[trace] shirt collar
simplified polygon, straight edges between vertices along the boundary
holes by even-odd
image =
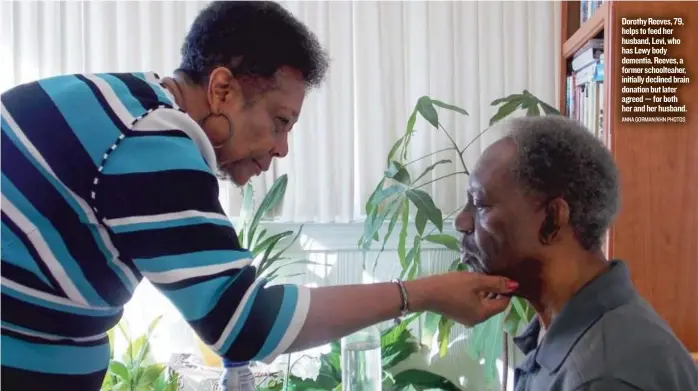
[[[634,299],[637,295],[631,281],[629,272],[626,266],[622,261],[615,260],[610,262],[610,268],[588,283],[569,300],[547,330],[545,338],[535,354],[535,361],[550,372],[556,371],[562,364],[576,343],[593,324],[605,313]],[[514,338],[515,343],[521,351],[527,354],[536,348],[538,335],[541,327],[537,316],[520,336]]]

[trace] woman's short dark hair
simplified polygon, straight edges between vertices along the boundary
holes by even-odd
[[[222,66],[228,67],[235,76],[269,79],[282,67],[290,67],[300,72],[307,86],[317,86],[323,81],[328,64],[327,56],[315,35],[289,12],[276,2],[256,1],[216,1],[209,5],[199,13],[185,39],[181,50],[182,60],[179,69],[197,83],[206,84],[210,73],[216,68]]]

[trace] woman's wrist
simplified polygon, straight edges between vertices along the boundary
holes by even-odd
[[[404,281],[404,285],[406,290],[408,306],[410,312],[418,312],[431,311],[433,308],[433,303],[436,296],[433,291],[433,277],[427,277],[419,279]]]

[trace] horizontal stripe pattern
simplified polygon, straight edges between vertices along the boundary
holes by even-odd
[[[250,252],[241,248],[235,230],[220,205],[214,150],[201,128],[175,105],[172,95],[163,88],[154,73],[64,75],[18,86],[2,94],[2,307],[2,385],[21,384],[24,389],[48,389],[57,383],[76,389],[97,389],[108,364],[108,342],[104,333],[117,324],[140,278],[146,277],[173,302],[204,341],[233,361],[267,360],[284,352],[295,339],[305,319],[310,299],[306,291],[292,286],[265,286],[265,280],[256,280]]]

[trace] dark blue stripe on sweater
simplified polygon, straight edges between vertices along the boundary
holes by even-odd
[[[129,128],[131,124],[125,124],[116,114],[114,110],[109,103],[95,83],[88,79],[82,75],[76,75],[76,78],[81,81],[90,88],[93,93],[95,98],[99,101],[103,110],[109,117],[114,125],[114,126],[118,128],[120,132],[125,134],[129,132]]]
[[[110,147],[120,134],[120,130],[114,123],[112,118],[106,114],[103,108],[104,102],[97,99],[91,88],[77,77],[64,76],[66,77],[52,78],[40,81],[41,88],[48,94],[75,136],[89,154],[94,165],[99,165],[103,159],[104,152]]]
[[[105,332],[115,326],[122,316],[122,310],[114,311],[114,315],[104,316],[99,316],[92,314],[84,314],[70,313],[54,310],[48,307],[31,303],[26,300],[14,297],[16,295],[3,289],[0,310],[0,315],[3,321],[28,329],[48,334],[59,335],[72,338],[88,337]]]
[[[53,289],[53,294],[60,297],[67,297],[65,293],[52,274],[38,253],[33,245],[29,240],[27,236],[3,211],[0,214],[2,220],[3,228],[7,229],[11,235],[15,236],[22,244],[28,255],[35,264],[35,268],[39,270],[43,277]],[[34,267],[27,265],[26,268],[34,271]],[[3,241],[9,240],[9,236],[4,236]],[[3,251],[6,251],[5,247],[5,243],[3,243]],[[11,256],[11,250],[9,255],[5,254],[7,256]],[[29,262],[29,260],[25,260],[25,262]]]
[[[92,238],[92,233],[89,228],[61,195],[9,140],[2,134],[3,152],[2,161],[4,174],[14,186],[41,215],[48,219],[60,237],[68,251],[80,268],[86,279],[107,305],[119,305],[128,300],[128,292],[124,289],[123,282],[108,265],[104,254]],[[12,166],[8,170],[4,165],[6,161],[12,161]],[[84,287],[77,286],[82,291]]]
[[[13,325],[6,322],[2,322],[3,326],[2,330],[2,334],[10,336],[14,338],[29,342],[50,345],[63,345],[81,347],[99,346],[109,342],[107,336],[98,339],[90,340],[83,340],[77,341],[70,339],[57,336],[51,337],[56,339],[48,339],[23,333],[24,332],[31,334],[36,334],[36,332]],[[23,332],[17,332],[9,329],[11,328]]]
[[[236,278],[232,279],[221,295],[218,301],[213,308],[207,315],[200,319],[191,321],[190,323],[194,329],[198,332],[202,340],[210,344],[215,343],[230,320],[237,307],[241,302],[244,295],[253,283],[255,279],[256,270],[252,267],[248,267],[239,271]],[[261,345],[255,347],[259,349]],[[162,292],[167,295],[166,291]]]
[[[210,223],[185,226],[180,226],[154,230],[125,232],[117,235],[118,242],[131,259],[146,259],[170,255],[185,254],[208,251],[221,250],[234,250],[239,248],[233,228]]]
[[[40,368],[30,371],[9,367],[3,363],[2,368],[1,385],[0,389],[8,391],[25,391],[44,390],[59,391],[100,390],[107,369],[86,375],[78,375],[54,374],[42,372]],[[75,360],[69,357],[65,360]]]
[[[91,182],[84,179],[91,177],[96,168],[91,158],[57,108],[51,98],[40,86],[36,81],[18,87],[3,94],[2,101],[7,110],[24,134],[39,151],[42,156],[59,178],[65,184],[78,195],[84,199],[88,199]],[[3,172],[13,168],[3,166]],[[5,149],[3,140],[3,153]]]
[[[255,357],[265,343],[280,311],[284,293],[284,287],[278,285],[262,289],[257,294],[252,305],[251,310],[245,320],[239,333],[236,337],[231,346],[225,354],[228,359],[235,361],[245,361]]]
[[[102,175],[96,190],[96,200],[98,208],[104,217],[108,219],[179,212],[189,210],[224,213],[218,199],[218,182],[214,175],[202,171],[192,170],[174,170],[164,172],[110,175]]]
[[[3,277],[21,285],[39,291],[55,295],[54,289],[41,279],[35,274],[25,268],[20,267],[12,262],[7,262],[5,253],[3,254],[2,265],[2,273]]]
[[[158,98],[155,92],[148,83],[132,74],[126,73],[110,73],[109,75],[121,81],[126,87],[130,93],[132,98],[138,100],[140,104],[145,110],[154,109],[163,104]]]

